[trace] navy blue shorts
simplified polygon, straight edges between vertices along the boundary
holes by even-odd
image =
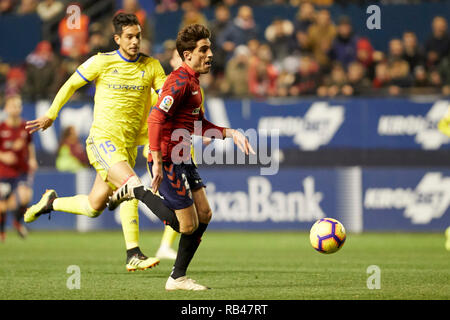
[[[4,200],[8,199],[10,195],[14,192],[19,185],[24,184],[30,187],[32,187],[33,182],[33,178],[32,175],[24,174],[20,175],[20,176],[12,178],[0,178],[0,200]]]
[[[191,190],[196,190],[200,188],[205,187],[195,165],[193,164],[174,164],[170,162],[163,162],[163,179],[159,189],[159,194],[164,198],[163,201],[167,207],[173,210],[178,210],[186,208],[192,205],[193,202]],[[153,162],[148,163],[150,174],[152,171]]]

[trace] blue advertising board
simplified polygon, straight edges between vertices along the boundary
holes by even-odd
[[[264,101],[242,100],[226,100],[212,98],[206,100],[207,117],[214,123],[228,127],[239,128],[246,132],[253,131],[262,139],[277,136],[279,148],[304,151],[314,151],[328,149],[344,149],[367,150],[385,149],[408,150],[450,150],[450,138],[439,132],[437,128],[438,121],[445,115],[449,108],[449,100],[425,101],[418,101],[402,98],[384,98],[370,99],[356,98],[337,100],[270,100]],[[78,130],[82,139],[87,137],[93,117],[92,103],[68,103],[61,111],[53,127],[34,135],[37,150],[44,150],[51,153],[56,151],[62,128],[73,124]],[[24,117],[28,120],[44,114],[50,104],[47,100],[24,106]]]
[[[198,170],[207,186],[206,191],[213,214],[210,229],[257,230],[296,230],[307,231],[316,220],[325,217],[332,217],[341,221],[349,232],[374,231],[442,231],[450,225],[450,170],[434,168],[363,168],[359,167],[343,168],[280,168],[279,172],[273,175],[262,175],[258,168],[241,167],[237,166],[220,169],[202,167]],[[120,229],[119,208],[112,212],[106,209],[99,218],[91,218],[59,212],[52,213],[50,221],[44,216],[29,225],[31,229],[75,229],[81,231],[108,229]],[[94,170],[87,170],[77,174],[71,174],[52,172],[39,172],[35,178],[35,193],[33,202],[37,202],[46,188],[55,188],[60,196],[71,196],[78,193],[88,194],[95,176]],[[152,229],[162,229],[163,225],[154,214],[141,203],[139,206],[141,230]],[[145,170],[137,170],[144,184],[149,185],[150,179]]]

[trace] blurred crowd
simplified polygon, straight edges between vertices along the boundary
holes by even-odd
[[[359,36],[349,16],[341,16],[333,19],[326,6],[344,1],[320,0],[313,1],[291,0],[264,0],[260,1],[214,0],[155,0],[155,13],[161,13],[174,10],[183,10],[182,21],[177,22],[182,26],[196,22],[207,25],[211,29],[214,58],[212,73],[202,76],[201,81],[206,93],[210,95],[244,98],[293,97],[309,95],[324,97],[370,95],[439,94],[450,95],[450,38],[446,16],[436,16],[430,23],[428,40],[420,44],[415,33],[407,30],[398,38],[390,39],[387,52],[383,52],[374,48],[369,39]],[[66,12],[67,1],[51,0],[0,0],[0,14],[19,14],[36,13],[42,21],[42,40],[21,65],[9,65],[0,61],[0,81],[1,97],[18,92],[27,100],[52,99],[65,80],[90,56],[99,52],[112,51],[118,47],[113,43],[111,17],[119,11],[136,14],[143,28],[141,52],[157,57],[168,74],[171,70],[169,62],[176,44],[174,39],[167,39],[158,52],[153,52],[153,35],[155,31],[149,13],[140,8],[138,0],[122,0],[120,8],[116,8],[115,1],[101,1],[97,3],[112,3],[101,10],[103,15],[93,18],[85,14],[80,5],[80,18],[78,28],[68,28]],[[277,16],[264,31],[254,18],[252,6],[255,1],[258,5],[275,4],[291,5],[297,13],[293,21]],[[93,95],[93,85],[79,89],[73,99],[84,99]],[[208,20],[202,10],[207,7],[214,8],[214,17]],[[383,3],[417,3],[417,0],[384,0]],[[364,5],[364,0],[345,1]],[[237,7],[236,14],[232,16],[230,7]]]

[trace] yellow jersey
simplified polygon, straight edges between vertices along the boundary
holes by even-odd
[[[96,90],[94,98],[94,117],[89,136],[107,137],[124,147],[130,147],[145,144],[148,139],[147,134],[147,119],[152,103],[152,92],[156,93],[163,86],[166,76],[159,61],[143,54],[139,54],[135,60],[129,60],[122,56],[119,50],[106,53],[99,53],[83,63],[59,91],[46,115],[53,120],[57,117],[59,111],[75,90],[91,81],[95,81]]]

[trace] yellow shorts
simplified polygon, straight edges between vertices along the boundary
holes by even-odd
[[[123,147],[119,144],[116,143],[109,138],[89,136],[86,141],[86,150],[90,163],[105,182],[107,178],[108,171],[113,165],[121,161],[126,161],[133,169],[135,165],[137,153],[137,147]]]

